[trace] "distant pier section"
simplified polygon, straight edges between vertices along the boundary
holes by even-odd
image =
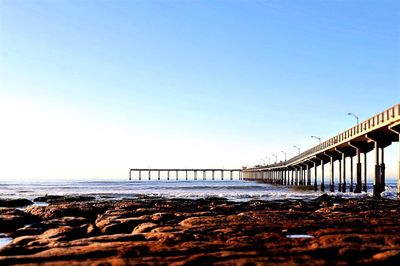
[[[140,181],[143,180],[177,180],[175,181],[184,180],[242,180],[242,169],[175,169],[161,169],[139,168],[135,168],[129,170],[129,180],[135,179]]]
[[[336,181],[338,191],[345,192],[348,188],[350,192],[359,193],[363,191],[367,191],[367,153],[373,151],[375,159],[375,165],[373,175],[373,192],[374,196],[379,196],[385,189],[385,162],[384,149],[394,142],[398,142],[400,137],[400,103],[360,123],[351,128],[288,160],[268,165],[260,165],[243,169],[243,180],[261,180],[268,183],[292,186],[313,186],[315,190],[325,190],[324,184],[325,176],[325,164],[329,164],[329,190],[334,193]],[[400,146],[399,149],[398,184],[398,192],[400,192]],[[338,163],[339,172],[335,174],[335,163]],[[353,166],[353,158],[356,158],[355,170]],[[322,180],[319,187],[318,180]],[[363,160],[360,159],[363,154]]]

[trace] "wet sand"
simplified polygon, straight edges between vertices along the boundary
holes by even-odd
[[[398,265],[400,261],[400,201],[368,198],[346,199],[323,195],[313,200],[289,200],[234,202],[219,198],[210,198],[193,200],[187,199],[146,198],[133,200],[97,201],[90,197],[43,197],[37,200],[48,203],[48,206],[30,206],[23,210],[14,207],[20,203],[0,202],[0,232],[13,239],[10,243],[0,248],[0,265],[19,264],[66,265],[264,265]]]

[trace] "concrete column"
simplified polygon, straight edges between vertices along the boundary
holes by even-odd
[[[363,191],[366,192],[367,192],[367,153],[364,153],[364,176]]]
[[[303,176],[302,178],[303,174],[303,170],[301,166],[300,165],[299,172],[299,178],[298,182],[299,186],[301,186],[303,182]]]
[[[197,180],[197,170],[195,170],[194,173],[194,180]]]
[[[298,186],[299,184],[299,170],[297,167],[296,169],[295,172],[296,170],[296,174],[295,185]]]
[[[151,180],[151,170],[149,170],[148,173],[148,180]]]
[[[286,185],[287,185],[287,182],[288,174],[286,169],[282,170],[284,171],[284,180],[283,184]]]
[[[384,154],[384,148],[381,148],[381,156],[380,173],[380,184],[381,192],[385,191],[385,171]]]
[[[330,192],[334,192],[334,162],[332,157],[330,157]]]
[[[280,183],[282,186],[285,182],[286,177],[286,173],[284,169],[281,170],[281,176],[282,174],[281,178]]]
[[[141,170],[139,170],[139,180],[141,180]]]
[[[325,190],[324,183],[324,162],[325,161],[321,160],[321,191],[324,191]]]
[[[282,171],[279,169],[277,172],[278,175],[277,176],[276,184],[280,184],[282,175]]]
[[[311,186],[311,175],[309,166],[307,163],[306,167],[307,179],[307,186]]]
[[[158,180],[160,180],[160,169],[158,172]]]
[[[278,170],[277,172],[278,176],[277,174],[277,179],[276,182],[277,180],[276,184],[280,184],[282,175],[282,171],[280,170]]]
[[[281,184],[282,177],[283,175],[282,170],[278,170],[278,175],[277,184]]]
[[[129,171],[129,182],[131,179],[131,171]]]
[[[292,169],[291,172],[291,186],[295,185],[294,184],[294,174],[295,170]]]
[[[224,180],[224,172],[225,171],[221,170],[221,180]]]
[[[233,171],[230,171],[230,180],[233,180]]]
[[[361,156],[360,149],[358,148],[356,148],[357,163],[356,166],[356,183],[354,192],[357,193],[361,193],[362,185],[362,180],[361,167],[362,169],[361,160]]]
[[[314,164],[314,190],[316,191],[318,190],[317,177],[317,166],[315,161]]]
[[[380,185],[380,166],[379,161],[380,163],[379,156],[379,151],[378,142],[376,141],[374,142],[375,148],[374,146],[375,156],[375,172],[373,188],[373,196],[376,197],[380,197],[381,188]]]
[[[203,171],[203,180],[206,180],[206,171]]]
[[[168,169],[167,174],[167,180],[170,180],[170,171]]]
[[[282,178],[281,176],[280,184],[283,185],[285,184],[286,174],[285,170],[283,168],[281,171]]]
[[[302,166],[301,165],[300,178],[300,185],[304,185],[305,184],[304,181],[304,171]]]
[[[338,191],[341,192],[342,190],[342,161],[343,160],[339,159],[339,178]]]
[[[212,170],[212,180],[215,180],[215,172],[216,171]]]
[[[185,179],[188,180],[188,171],[186,169],[185,174]]]
[[[350,184],[349,191],[352,192],[353,192],[353,158],[354,157],[350,156]]]
[[[346,192],[346,158],[344,153],[342,153],[342,162],[343,160],[342,168],[343,166],[342,173],[343,180],[342,187],[342,192]]]
[[[179,174],[177,170],[176,172],[176,179],[178,182],[179,178]]]
[[[399,145],[398,143],[399,150],[398,161],[399,159],[398,164],[398,173],[397,184],[397,188],[398,198],[400,198],[400,133],[399,136],[399,143],[398,141]]]

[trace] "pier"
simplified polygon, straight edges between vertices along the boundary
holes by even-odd
[[[216,173],[220,173],[219,180],[234,180],[234,176],[235,172],[238,180],[242,180],[242,169],[171,169],[162,169],[140,168],[136,168],[134,169],[130,169],[129,174],[129,180],[132,180],[133,175],[137,176],[137,180],[161,180],[163,176],[168,180],[175,180],[177,181],[182,180],[179,174],[184,173],[184,180],[189,180],[189,174],[193,174],[193,180],[207,180],[207,173],[211,173],[211,180],[217,180]],[[152,174],[156,173],[156,178],[152,178]]]
[[[329,191],[335,192],[335,181],[339,192],[346,192],[348,186],[350,192],[359,193],[367,190],[367,154],[372,151],[375,158],[375,167],[373,175],[373,196],[379,196],[385,189],[385,160],[384,149],[394,142],[399,142],[400,134],[400,103],[390,108],[327,140],[322,142],[318,145],[307,150],[294,157],[282,162],[278,162],[268,165],[260,165],[243,169],[243,180],[261,180],[268,183],[290,186],[310,186],[316,190],[325,191],[324,180],[329,177]],[[399,153],[398,180],[397,185],[398,192],[400,192],[400,151]],[[338,163],[339,169],[337,181],[335,179],[335,163]],[[325,164],[329,164],[328,171],[330,176],[325,177]],[[318,167],[320,168],[319,173],[321,182],[318,186]],[[345,162],[349,160],[349,165]],[[353,165],[355,160],[355,168]]]

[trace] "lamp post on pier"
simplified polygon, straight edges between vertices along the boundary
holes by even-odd
[[[287,155],[285,151],[281,151],[284,155],[285,161],[287,161]]]
[[[298,154],[300,154],[300,148],[296,146],[292,146],[298,150]]]
[[[270,162],[270,157],[266,156],[266,157],[268,160],[268,165],[269,165],[271,161]]]
[[[355,119],[356,117],[357,124],[359,124],[359,117],[353,113],[350,113],[349,111],[348,115],[353,116]]]
[[[318,142],[321,143],[321,138],[315,136],[311,136],[311,138],[314,138],[320,141]]]
[[[275,157],[275,163],[277,163],[277,156],[274,154],[271,155]]]

